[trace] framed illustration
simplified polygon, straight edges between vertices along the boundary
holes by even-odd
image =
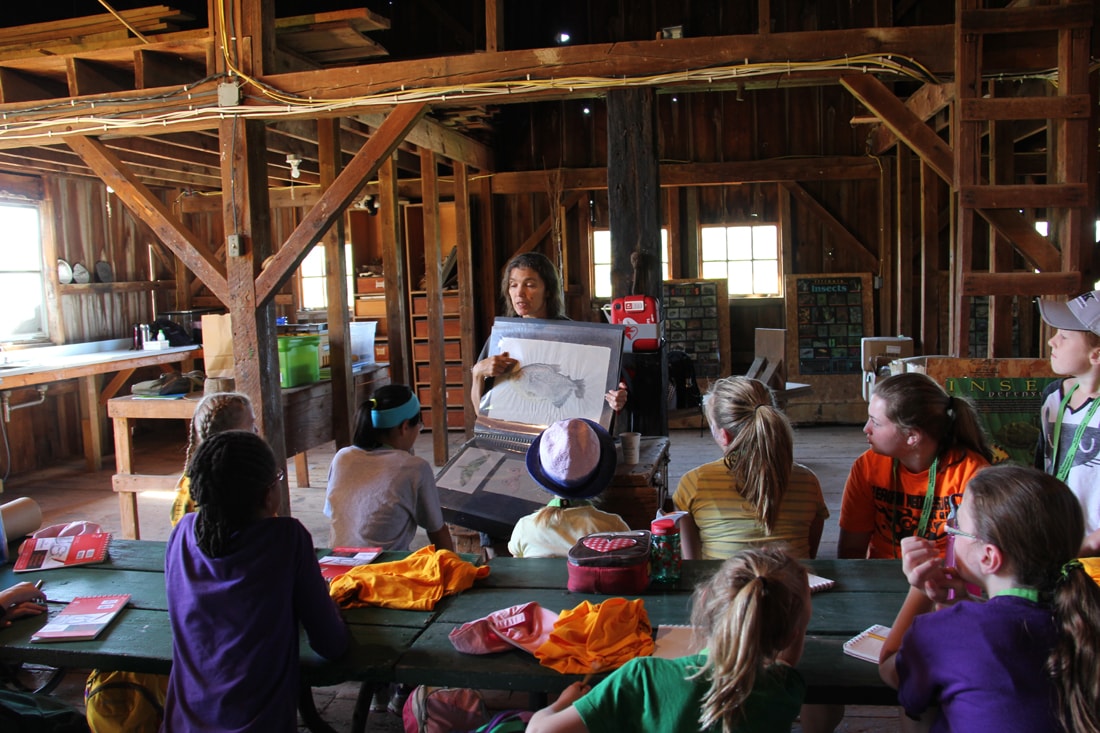
[[[613,413],[605,400],[605,392],[618,386],[624,329],[622,325],[522,318],[496,318],[491,332],[488,349],[489,356],[505,353],[519,361],[512,373],[494,378],[493,387],[484,395],[478,410],[477,427],[478,431],[533,436],[555,421],[577,417],[590,419],[608,428]]]
[[[788,339],[787,351],[790,370],[802,376],[831,375],[859,375],[862,369],[861,360],[862,337],[872,335],[873,317],[871,275],[866,272],[810,275],[787,275],[786,280],[786,298]]]

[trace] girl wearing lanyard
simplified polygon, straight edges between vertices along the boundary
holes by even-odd
[[[988,464],[992,454],[973,405],[965,399],[950,396],[930,377],[915,372],[891,376],[877,383],[868,407],[869,418],[863,430],[871,447],[855,461],[849,473],[842,500],[837,554],[839,558],[899,558],[903,539],[921,536],[942,557],[948,540],[944,524],[971,477]],[[804,733],[824,733],[834,730],[845,712],[841,705],[808,705],[803,708],[802,725]],[[909,619],[932,610],[932,604],[922,593],[912,589],[899,613],[899,619]],[[886,644],[898,644],[893,632]]]
[[[887,642],[879,667],[884,680],[899,690],[898,699],[908,716],[932,723],[930,730],[1057,731],[1100,732],[1100,688],[1096,683],[1096,660],[1100,652],[1100,589],[1075,557],[1085,531],[1079,502],[1062,482],[1033,468],[1004,464],[981,471],[970,481],[957,514],[946,526],[954,544],[955,564],[950,575],[929,541],[914,537],[903,540],[903,566],[911,585],[945,608],[915,619],[897,618],[892,630],[905,632],[899,648]],[[965,593],[965,583],[977,584],[989,600],[979,603]]]
[[[1039,300],[1039,308],[1044,321],[1058,330],[1050,340],[1052,371],[1066,378],[1052,382],[1044,391],[1040,419],[1041,430],[1035,465],[1066,483],[1081,504],[1085,520],[1086,534],[1080,550],[1080,556],[1100,556],[1100,383],[1100,291],[1093,291],[1067,302]]]

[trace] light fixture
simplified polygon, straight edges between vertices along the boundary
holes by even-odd
[[[290,175],[293,179],[297,179],[301,176],[300,166],[302,159],[296,154],[292,153],[287,155],[286,161],[290,166]]]
[[[586,106],[582,108],[582,114],[586,115],[590,115],[592,110],[588,107]]]
[[[556,42],[560,45],[566,44],[570,42],[571,38],[570,34],[564,31],[557,34],[555,38]]]

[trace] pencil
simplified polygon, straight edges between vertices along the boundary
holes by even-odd
[[[35,589],[40,589],[42,588],[44,584],[44,580],[40,579],[35,583]]]

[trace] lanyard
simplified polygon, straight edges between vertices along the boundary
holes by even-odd
[[[1057,459],[1057,455],[1060,448],[1060,436],[1064,413],[1072,396],[1080,384],[1075,384],[1064,397],[1060,404],[1054,428],[1052,452],[1052,466],[1057,466],[1056,478],[1065,482],[1072,467],[1073,461],[1085,429],[1092,420],[1100,405],[1100,399],[1092,399],[1092,403],[1084,418],[1076,428],[1070,447],[1060,465]]]
[[[938,465],[938,455],[932,462],[928,470],[928,484],[920,519],[915,536],[923,536],[926,532],[930,520],[934,499]],[[899,461],[895,458],[892,463],[893,484],[903,502],[905,499],[905,493],[898,478],[899,466]]]
[[[994,597],[1001,596],[1013,596],[1020,597],[1035,603],[1039,603],[1039,590],[1032,588],[1021,588],[1015,587],[1002,590],[994,595]]]

